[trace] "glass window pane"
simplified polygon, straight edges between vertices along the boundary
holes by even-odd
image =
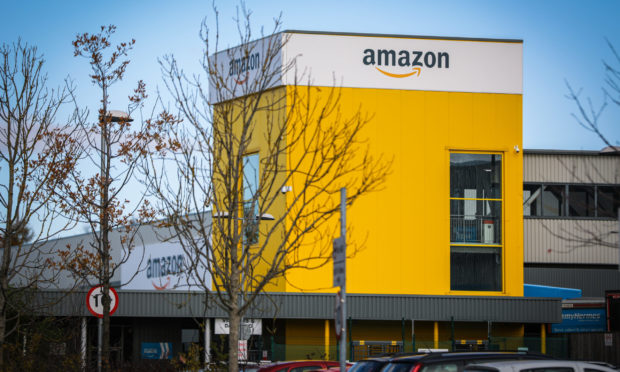
[[[541,216],[542,187],[542,185],[536,185],[526,184],[523,188],[523,200],[524,216]]]
[[[590,217],[594,217],[595,208],[594,203],[594,186],[583,186],[569,185],[568,204],[569,216]]]
[[[501,291],[502,284],[501,281],[501,249],[498,247],[475,247],[453,246],[451,249],[451,290],[493,291]]]
[[[450,156],[450,196],[454,198],[472,197],[477,198],[486,198],[497,199],[501,198],[501,155],[495,154],[476,154],[452,153]],[[471,190],[470,196],[466,196],[466,190]]]
[[[259,178],[259,158],[258,154],[252,154],[244,157],[243,162],[243,197],[244,201],[248,201],[252,200],[258,188]]]
[[[598,217],[618,218],[618,214],[617,213],[620,206],[620,187],[614,186],[598,186],[597,189],[597,213]]]
[[[546,185],[543,189],[542,202],[542,206],[543,216],[564,216],[565,194],[565,185]]]
[[[252,154],[244,157],[243,162],[243,220],[244,233],[243,240],[244,244],[254,244],[258,243],[258,226],[259,202],[256,194],[258,190],[259,180],[259,158],[258,154]]]
[[[501,202],[497,201],[479,200],[450,200],[450,208],[451,210],[450,223],[451,242],[475,243],[484,244],[501,244]]]

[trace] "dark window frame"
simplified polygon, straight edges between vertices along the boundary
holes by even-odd
[[[614,215],[611,217],[598,215],[602,213],[599,204],[599,188],[609,188],[616,189],[616,193],[620,196],[620,184],[576,183],[546,182],[523,182],[523,192],[526,186],[531,187],[537,186],[542,188],[542,192],[534,202],[538,204],[537,215],[525,215],[525,210],[523,215],[524,219],[559,219],[582,220],[618,220],[617,212],[617,208],[610,207]],[[594,211],[592,216],[580,216],[570,215],[570,187],[592,187],[594,196],[593,205]],[[556,216],[552,215],[544,215],[544,211],[542,199],[545,186],[564,186],[564,200],[562,200],[562,213]],[[612,204],[614,203],[620,205],[620,199],[618,200],[612,200]]]
[[[504,232],[504,191],[505,155],[502,151],[452,151],[448,154],[451,160],[449,173],[450,191],[449,195],[450,207],[450,219],[451,223],[450,230],[450,292],[491,292],[500,293],[504,291],[504,255],[505,251]],[[452,241],[455,236],[452,225],[453,215],[453,205],[455,201],[463,201],[466,200],[485,203],[499,203],[499,213],[496,217],[499,227],[492,242],[485,242],[479,237],[473,241]],[[463,287],[463,283],[457,283],[453,272],[458,268],[451,262],[455,257],[466,253],[460,249],[469,247],[485,250],[489,252],[478,252],[481,260],[476,261],[474,256],[468,258],[475,261],[473,265],[480,264],[484,265],[484,261],[489,261],[487,255],[499,256],[499,263],[488,273],[495,275],[499,271],[497,278],[485,283],[480,282],[478,286],[473,284],[466,288]],[[452,156],[457,154],[472,155],[491,155],[490,166],[491,171],[487,170],[486,164],[482,170],[485,172],[480,172],[480,165],[471,167],[477,179],[486,172],[497,172],[494,176],[489,174],[489,180],[481,178],[481,183],[476,182],[477,195],[473,197],[466,197],[465,193],[457,193],[452,180],[453,174],[457,174],[452,168]],[[493,192],[478,194],[481,189],[486,190],[485,186],[490,186],[490,190],[496,190]],[[480,222],[484,220],[492,220],[484,217]],[[482,210],[487,210],[485,205]],[[461,176],[467,177],[461,172]],[[476,252],[470,252],[475,256]],[[476,210],[480,209],[476,205]],[[453,163],[458,163],[458,160]]]

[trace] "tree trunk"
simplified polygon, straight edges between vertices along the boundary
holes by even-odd
[[[5,295],[0,293],[0,370],[4,370],[4,363],[3,365],[4,357],[4,348],[6,328],[6,309],[5,311],[6,304]],[[4,280],[2,280],[3,293],[6,293],[4,287]]]
[[[239,356],[238,353],[239,345],[240,323],[241,318],[238,313],[236,306],[235,309],[231,310],[229,314],[229,347],[228,368],[229,372],[238,372],[238,360]]]

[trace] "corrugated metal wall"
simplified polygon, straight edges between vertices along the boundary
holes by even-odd
[[[524,263],[583,264],[618,264],[619,260],[618,247],[618,222],[613,220],[560,218],[524,218]],[[524,157],[524,182],[539,182],[579,184],[620,184],[620,157],[615,155],[602,155],[597,152],[556,153],[552,151],[526,151]]]
[[[561,321],[560,299],[542,298],[468,296],[413,296],[359,295],[348,295],[348,315],[354,319],[387,320],[399,320],[403,319],[449,321],[453,317],[455,321],[487,321],[551,323]],[[205,310],[205,294],[197,293],[190,295],[182,293],[146,291],[119,291],[119,305],[115,316],[130,317],[210,318],[227,316],[223,310],[214,305]],[[331,319],[334,315],[334,294],[304,294],[272,293],[260,296],[250,312],[246,316],[255,318],[280,319]],[[90,316],[85,305],[85,293],[72,293],[62,298],[63,292],[47,292],[39,294],[39,301],[54,304],[48,308],[50,314],[62,316]]]
[[[588,269],[566,268],[548,268],[550,267],[538,268],[526,267],[524,270],[524,279],[526,283],[564,287],[571,288],[581,288],[583,297],[604,297],[605,293],[605,289],[620,289],[620,271],[612,269]]]
[[[618,236],[615,232],[618,230],[618,222],[611,220],[593,220],[524,218],[524,263],[566,263],[589,264],[619,264],[619,255],[617,246]],[[596,239],[601,239],[608,244],[602,244]]]
[[[620,184],[620,160],[619,156],[587,155],[545,154],[533,154],[526,151],[524,158],[524,182],[551,182],[574,183],[589,183]]]

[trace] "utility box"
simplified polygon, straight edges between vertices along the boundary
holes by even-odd
[[[491,220],[483,220],[483,243],[487,244],[491,244],[495,243],[494,234],[494,222]]]

